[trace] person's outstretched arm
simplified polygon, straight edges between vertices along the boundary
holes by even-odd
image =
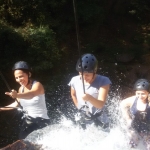
[[[121,101],[120,106],[122,115],[125,120],[128,126],[129,125],[130,127],[132,120],[132,119],[129,113],[129,110],[133,104],[135,99],[135,96],[131,96],[133,97],[130,97]]]
[[[39,82],[37,82],[33,84],[32,89],[23,93],[21,93],[21,89],[20,87],[18,94],[17,91],[13,90],[11,92],[7,92],[4,94],[11,96],[13,98],[18,98],[29,99],[29,100],[34,97],[38,95],[44,94],[44,90],[43,85]]]
[[[4,107],[0,107],[0,111],[5,111],[9,110],[16,109],[16,108],[18,105],[18,103],[16,101],[11,104]],[[7,109],[7,107],[8,107],[8,108]],[[14,107],[14,108],[13,109],[13,107]]]

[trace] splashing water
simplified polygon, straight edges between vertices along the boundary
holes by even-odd
[[[62,114],[60,122],[46,127],[42,129],[33,132],[25,139],[27,140],[34,143],[38,144],[42,144],[44,150],[103,150],[101,149],[110,150],[133,150],[128,146],[129,141],[124,130],[122,130],[121,125],[119,111],[119,103],[120,97],[115,95],[113,97],[109,95],[108,101],[106,105],[109,111],[110,118],[112,126],[111,127],[110,132],[105,131],[100,128],[101,127],[96,127],[93,125],[89,125],[87,129],[85,130],[84,130],[78,126],[73,124],[73,122],[64,116]],[[137,148],[133,149],[135,150],[145,150],[144,145],[143,147],[142,142],[141,141]]]

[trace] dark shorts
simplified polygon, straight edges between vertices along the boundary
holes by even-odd
[[[35,130],[44,128],[45,127],[49,125],[50,123],[50,119],[46,119],[38,117],[37,118],[33,118],[29,116],[25,118],[24,119],[22,125],[20,126],[20,130],[19,139],[25,139],[29,134]]]

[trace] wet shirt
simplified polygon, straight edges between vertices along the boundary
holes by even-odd
[[[22,107],[23,105],[23,110],[25,110],[29,116],[33,117],[34,118],[39,117],[47,119],[49,119],[48,114],[47,116],[47,111],[45,99],[45,94],[41,94],[41,95],[36,96],[29,100],[25,99],[20,99],[20,103]],[[34,81],[33,84],[37,82],[38,81]],[[23,89],[22,87],[22,91],[23,93]]]
[[[91,84],[87,85],[85,83],[85,93],[89,94],[95,98],[98,99],[99,92],[99,88],[103,86],[111,84],[111,82],[108,77],[103,76],[101,75],[97,75],[95,79]],[[85,105],[85,101],[82,98],[83,93],[84,95],[83,87],[83,83],[81,79],[80,75],[73,77],[69,83],[68,85],[72,87],[76,92],[76,96],[78,101],[78,109],[79,109],[83,106]],[[89,108],[89,111],[93,114],[98,112],[102,110],[101,109],[95,108],[91,103],[87,101],[88,102],[86,102]]]
[[[139,132],[143,132],[150,131],[150,126],[149,128],[150,120],[150,106],[148,104],[148,100],[146,106],[146,107],[144,111],[141,111],[137,109],[137,102],[138,98],[136,98],[130,110],[132,119],[133,119],[132,126],[134,128]]]

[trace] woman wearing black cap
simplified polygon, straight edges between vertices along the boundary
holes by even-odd
[[[139,139],[140,138],[144,139],[145,144],[146,142],[147,148],[149,150],[150,148],[150,109],[150,104],[148,99],[150,90],[150,84],[148,80],[144,79],[140,79],[135,82],[134,87],[135,95],[131,97],[124,99],[121,103],[121,107],[123,118],[125,119],[127,127],[128,134],[130,138],[130,143],[132,148],[133,147],[137,146]]]
[[[18,105],[18,103],[16,102],[18,101],[24,112],[24,117],[23,124],[21,127],[21,129],[19,137],[20,139],[24,139],[29,134],[33,131],[44,127],[48,125],[50,122],[49,118],[47,114],[47,110],[45,100],[45,93],[43,85],[39,82],[35,80],[31,79],[31,68],[27,62],[23,61],[19,61],[14,64],[13,71],[16,82],[17,82],[21,85],[18,91],[13,90],[10,92],[6,92],[5,94],[17,100],[17,101],[16,101],[8,106],[9,107],[17,107]],[[8,108],[4,107],[6,108],[1,108],[1,110],[7,110]]]
[[[72,78],[69,84],[71,88],[71,96],[73,101],[75,105],[79,111],[79,117],[75,118],[79,118],[79,122],[82,127],[86,129],[87,124],[94,124],[100,126],[104,128],[108,127],[108,117],[105,116],[104,108],[109,90],[111,82],[108,77],[96,74],[98,67],[98,62],[96,58],[93,54],[85,54],[77,61],[76,68],[77,72],[80,74]]]

